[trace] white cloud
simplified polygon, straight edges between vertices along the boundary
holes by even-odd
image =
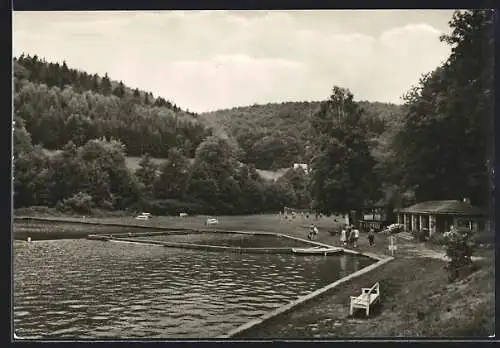
[[[240,54],[236,55],[218,55],[211,59],[202,61],[182,61],[170,63],[166,66],[157,66],[159,74],[152,84],[163,85],[165,90],[179,105],[189,105],[193,94],[197,96],[196,104],[198,110],[213,110],[221,107],[229,107],[235,105],[247,105],[253,103],[257,100],[274,101],[276,91],[281,89],[280,94],[294,93],[293,81],[306,75],[306,68],[302,63],[283,59],[261,59]]]
[[[290,100],[315,100],[327,97],[333,85],[338,84],[351,89],[357,99],[396,101],[423,73],[433,70],[449,53],[449,48],[438,40],[452,13],[432,11],[432,17],[420,12],[416,16],[410,11],[170,11],[151,12],[52,13],[14,13],[14,53],[18,55],[23,52],[37,54],[50,60],[67,61],[68,65],[93,73],[108,74],[113,78],[160,95],[194,111],[202,111],[256,103]],[[391,19],[398,25],[388,24]]]

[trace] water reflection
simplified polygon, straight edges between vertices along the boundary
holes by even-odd
[[[14,324],[17,335],[50,338],[176,338],[194,338],[215,337],[264,313],[332,282],[343,276],[369,264],[371,260],[349,256],[306,256],[204,252],[137,244],[112,243],[84,240],[57,240],[59,241],[16,242],[14,246]]]

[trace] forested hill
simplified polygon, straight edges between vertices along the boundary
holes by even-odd
[[[243,107],[238,107],[200,114],[199,119],[213,128],[215,132],[236,139],[244,154],[243,162],[252,164],[261,169],[275,169],[287,167],[294,163],[307,161],[307,146],[309,130],[309,118],[318,111],[321,102],[316,101],[312,102],[296,102],[270,103],[263,105],[255,105]],[[398,118],[404,113],[400,105],[376,102],[362,101],[358,103],[364,111],[364,117],[374,138],[380,136],[394,119]]]
[[[126,153],[130,156],[140,156],[146,152],[155,157],[166,158],[169,149],[174,147],[181,148],[186,156],[193,157],[195,150],[204,139],[211,134],[211,130],[198,120],[196,114],[181,109],[174,103],[161,97],[154,97],[152,93],[127,87],[120,81],[111,80],[108,75],[100,76],[69,68],[64,61],[62,64],[44,61],[36,56],[22,56],[14,59],[14,85],[15,89],[14,104],[15,116],[23,119],[27,130],[31,135],[33,144],[39,144],[48,149],[60,149],[70,140],[78,146],[85,144],[88,140],[105,137],[120,140],[126,147]]]
[[[170,148],[181,148],[187,157],[194,157],[194,152],[200,143],[214,132],[241,148],[242,162],[255,165],[258,169],[271,170],[290,167],[294,163],[307,161],[308,120],[319,108],[321,102],[291,102],[241,107],[198,115],[180,108],[174,103],[161,97],[154,97],[152,93],[125,86],[122,81],[112,80],[107,74],[101,76],[70,68],[65,62],[61,64],[46,61],[36,56],[22,55],[14,60],[14,81],[15,87],[14,108],[16,116],[22,118],[27,130],[31,135],[33,144],[38,144],[50,150],[60,149],[70,140],[78,146],[85,144],[88,140],[102,137],[120,140],[125,146],[127,156],[140,156],[146,153],[158,158],[166,158]],[[365,119],[374,136],[379,136],[387,127],[387,122],[402,112],[399,105],[363,101],[358,103],[365,111]]]

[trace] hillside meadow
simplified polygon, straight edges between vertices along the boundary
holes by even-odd
[[[285,172],[290,168],[283,168],[276,170],[266,170],[256,169],[263,179],[268,180],[276,180],[285,174]],[[126,165],[129,170],[133,172],[140,168],[139,162],[140,164],[141,157],[135,156],[126,156]],[[160,166],[165,162],[165,159],[151,157],[151,160],[155,165]],[[44,149],[45,153],[50,156],[53,156],[58,153],[58,150],[50,150]],[[190,159],[191,164],[195,159]]]

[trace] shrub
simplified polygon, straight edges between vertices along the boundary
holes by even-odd
[[[429,241],[434,244],[439,245],[445,245],[446,243],[446,237],[441,233],[434,233],[429,237]]]
[[[64,199],[62,202],[58,203],[58,209],[65,211],[70,210],[78,213],[87,214],[91,214],[92,210],[92,196],[86,193],[78,192],[78,193],[69,198]]]
[[[450,261],[448,262],[447,269],[449,273],[449,277],[450,281],[455,280],[458,276],[461,269],[472,265],[472,254],[475,246],[474,239],[474,233],[468,229],[458,229],[447,234],[445,238],[446,253]]]

